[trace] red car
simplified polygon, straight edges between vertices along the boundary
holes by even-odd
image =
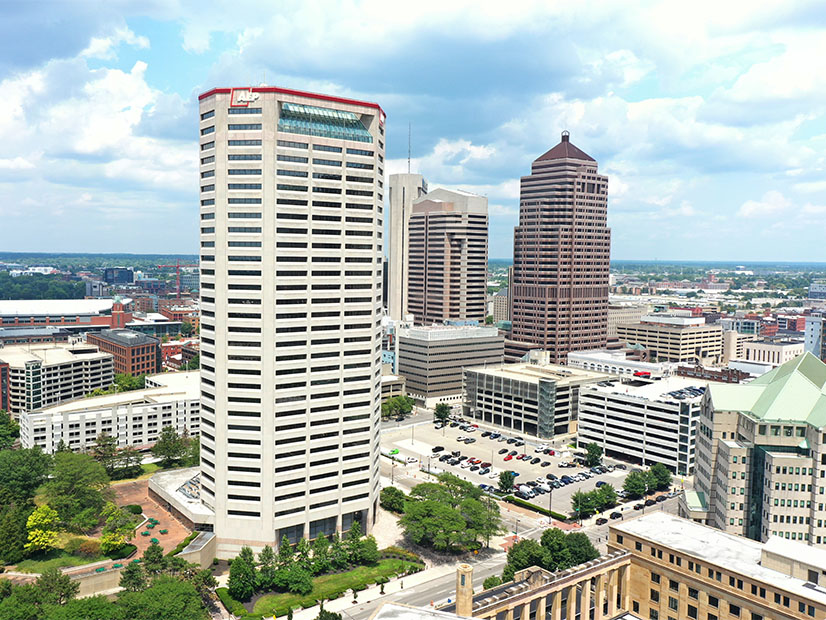
[[[482,462],[481,465],[482,468],[489,468],[491,465],[491,463],[489,462]]]
[[[513,456],[509,454],[504,457],[504,461],[509,461],[513,459]]]
[[[528,458],[528,455],[523,453],[519,457],[519,459],[524,460]]]

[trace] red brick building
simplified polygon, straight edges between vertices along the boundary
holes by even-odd
[[[114,356],[114,372],[135,376],[146,374],[157,373],[161,371],[161,357],[160,340],[141,333],[126,329],[114,329],[87,334],[87,342],[95,345],[102,351],[110,353]]]

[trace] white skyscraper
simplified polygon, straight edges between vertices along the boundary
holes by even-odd
[[[419,174],[394,174],[389,176],[388,248],[388,311],[390,318],[397,321],[402,320],[407,313],[408,262],[409,224],[413,201],[427,193],[427,181]]]
[[[292,541],[348,530],[356,519],[365,531],[371,529],[377,503],[380,405],[381,279],[384,142],[384,113],[377,104],[270,87],[215,89],[200,95],[202,371],[201,500],[214,510],[219,557],[232,557],[242,545],[277,544],[285,535]]]

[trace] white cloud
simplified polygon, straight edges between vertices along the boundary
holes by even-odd
[[[792,207],[791,201],[777,191],[773,190],[764,194],[760,200],[749,200],[743,203],[737,213],[738,216],[748,218],[756,218],[774,216],[778,215],[787,211]]]
[[[92,38],[87,48],[80,53],[80,57],[102,59],[109,60],[115,58],[115,49],[121,44],[126,44],[141,49],[145,49],[149,47],[149,41],[146,37],[136,35],[133,31],[126,27],[116,29],[110,36]]]

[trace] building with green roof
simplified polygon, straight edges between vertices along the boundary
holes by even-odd
[[[710,384],[704,398],[698,423],[695,492],[681,500],[681,515],[732,533],[763,541],[774,535],[818,545],[826,545],[826,422],[826,364],[810,353],[804,354],[745,384]]]

